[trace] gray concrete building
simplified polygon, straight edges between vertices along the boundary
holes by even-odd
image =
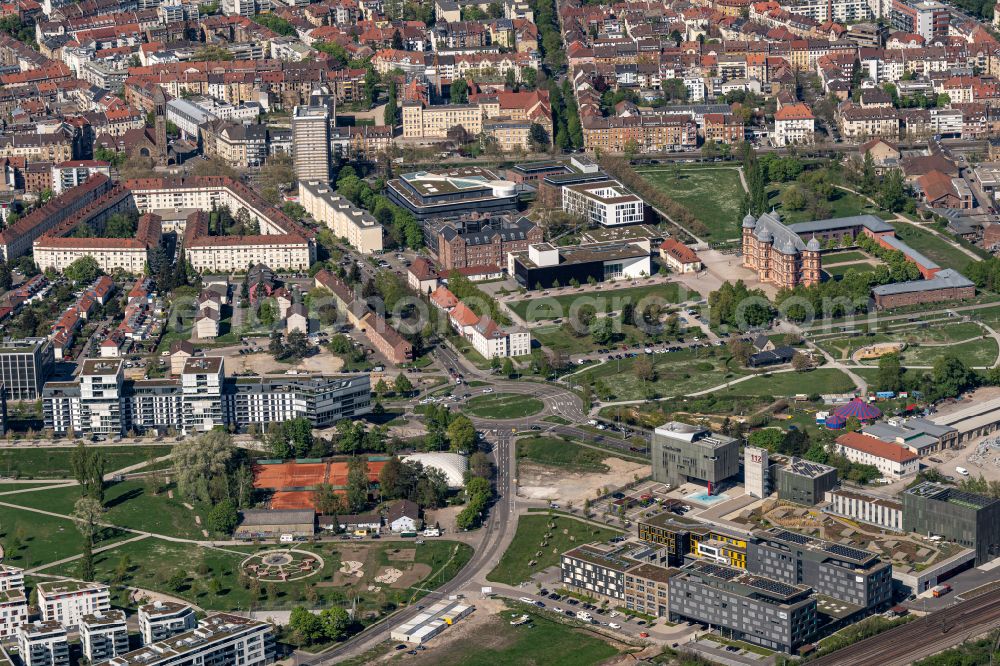
[[[654,480],[677,486],[689,481],[707,483],[710,493],[722,482],[739,474],[739,441],[724,435],[713,433],[709,429],[676,422],[670,422],[655,429],[652,441],[652,471]]]
[[[5,397],[10,400],[37,400],[41,395],[46,378],[51,374],[54,361],[53,350],[47,338],[36,338],[14,339],[6,338],[0,346],[0,383],[5,389]]]
[[[793,457],[787,465],[779,466],[775,475],[778,495],[780,499],[808,506],[812,506],[824,500],[825,493],[837,486],[837,470],[833,467]]]
[[[801,646],[813,640],[818,628],[817,601],[809,595],[813,592],[808,586],[792,584],[750,573],[731,567],[699,561],[685,566],[670,580],[669,607],[669,619],[673,622],[695,621],[709,624],[720,629],[723,636],[748,642],[773,650],[793,653]]]
[[[903,527],[905,531],[928,535],[941,536],[976,552],[975,566],[979,566],[1000,555],[1000,500],[967,492],[930,482],[925,482],[905,490],[901,495],[903,502]]]
[[[819,594],[856,606],[859,615],[887,607],[892,601],[892,565],[884,562],[874,553],[777,528],[772,528],[762,532],[756,532],[747,547],[747,570],[752,573],[772,577],[790,584],[810,586]]]

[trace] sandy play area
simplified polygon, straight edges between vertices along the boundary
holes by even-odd
[[[520,496],[532,499],[581,503],[587,498],[593,498],[595,489],[607,486],[620,486],[633,481],[636,476],[645,477],[651,473],[651,465],[632,462],[609,456],[601,462],[610,468],[606,473],[588,473],[570,472],[563,468],[522,462],[519,465],[518,492]]]

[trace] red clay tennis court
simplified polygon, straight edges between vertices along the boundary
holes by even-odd
[[[328,483],[335,487],[347,485],[348,464],[345,460],[315,463],[303,463],[291,462],[256,465],[254,469],[254,488],[263,490],[286,491],[310,489],[317,485]],[[368,461],[369,478],[370,482],[377,482],[381,470],[387,462],[383,460]]]
[[[258,489],[270,489],[277,490],[295,488],[309,488],[326,482],[327,463],[303,463],[287,462],[289,463],[258,465],[254,469],[255,474],[254,487]]]
[[[273,510],[298,509],[311,509],[315,510],[313,491],[278,491],[273,494],[270,501],[270,508]]]

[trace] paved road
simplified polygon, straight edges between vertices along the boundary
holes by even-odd
[[[515,510],[516,497],[514,480],[511,472],[514,468],[512,443],[507,435],[501,431],[495,439],[493,454],[497,468],[496,487],[497,498],[482,532],[482,539],[469,562],[454,578],[423,598],[418,605],[412,606],[398,612],[385,621],[372,627],[333,649],[316,656],[298,654],[294,663],[306,665],[333,664],[362,653],[389,639],[392,630],[411,620],[419,614],[422,608],[436,600],[461,591],[474,592],[468,587],[475,581],[484,580],[486,574],[493,568],[512,539],[516,529]]]

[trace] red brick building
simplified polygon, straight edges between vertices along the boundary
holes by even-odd
[[[708,113],[704,115],[703,127],[705,142],[715,142],[731,144],[735,144],[744,140],[744,124],[742,119],[732,114],[716,113]]]
[[[543,231],[525,216],[516,221],[510,222],[495,221],[483,224],[478,231],[461,231],[452,226],[446,226],[438,232],[438,262],[443,272],[455,269],[477,266],[506,266],[508,253],[526,251],[530,244],[543,242]]]

